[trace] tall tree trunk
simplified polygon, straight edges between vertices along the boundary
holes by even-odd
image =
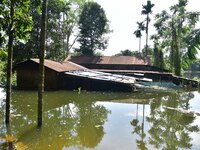
[[[9,32],[8,47],[8,51],[7,68],[7,77],[6,94],[6,115],[5,122],[8,123],[10,122],[10,109],[11,93],[11,84],[12,68],[13,52],[13,48],[14,32],[13,25],[14,9],[14,4],[13,0],[11,0],[10,9],[10,17],[11,21],[9,27]]]
[[[144,117],[145,113],[144,115],[145,109],[145,104],[143,102],[143,114],[142,127],[142,144],[144,141],[144,136],[145,138],[144,133],[145,135],[144,130],[144,121],[145,115]]]
[[[39,71],[39,75],[38,92],[38,126],[39,128],[42,124],[42,120],[43,120],[42,116],[43,108],[43,101],[44,85],[44,55],[45,49],[46,45],[45,47],[46,31],[46,26],[47,10],[47,0],[43,0],[42,6],[42,10],[41,27],[40,44],[40,58]]]
[[[148,54],[147,50],[148,52],[148,32],[149,18],[149,14],[147,14],[147,18],[146,29],[146,46],[145,53],[146,57]]]
[[[174,71],[175,75],[181,76],[180,75],[181,71],[180,60],[180,52],[179,39],[178,34],[176,29],[174,27],[173,35],[174,33],[173,38],[173,42],[172,40],[173,44],[173,48],[172,51],[173,49],[173,54],[172,58]]]
[[[63,58],[61,59],[65,60],[66,58],[67,50],[65,48],[65,39],[66,35],[64,31],[63,33],[63,30],[61,30],[62,32],[62,38],[63,42],[62,40],[63,44]],[[63,28],[65,20],[64,13],[62,15],[63,18],[62,23],[62,28]]]
[[[179,76],[181,76],[181,66],[182,54],[183,52],[181,50],[181,34],[182,26],[182,22],[180,22],[178,26],[178,28],[177,33],[178,31],[177,36],[177,52],[176,53],[177,57],[176,55],[177,59],[177,65],[176,63],[177,68],[175,74]]]
[[[139,38],[139,54],[141,51],[141,35]]]
[[[69,55],[70,47],[69,42],[70,38],[70,34],[67,34],[66,38],[67,36],[66,41],[66,53],[65,58]]]
[[[174,61],[175,75],[180,76],[181,74],[181,59],[180,50],[179,39],[180,41],[179,37],[175,37],[177,38],[176,41],[175,57]]]
[[[172,16],[172,21],[171,28],[172,32],[171,37],[171,44],[170,59],[170,67],[172,72],[174,72],[174,55],[175,47],[174,49],[175,41],[175,35],[176,33],[174,25],[174,20]]]

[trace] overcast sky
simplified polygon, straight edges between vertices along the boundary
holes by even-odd
[[[109,34],[109,44],[107,48],[103,53],[105,55],[109,56],[117,53],[121,51],[126,49],[133,50],[137,50],[139,46],[139,39],[135,37],[136,36],[132,33],[137,29],[137,25],[136,22],[139,21],[139,22],[144,20],[145,16],[141,16],[142,5],[146,5],[147,1],[148,0],[93,0],[102,6],[106,13],[107,17],[110,22],[110,27],[113,31],[113,32]],[[153,8],[153,13],[150,17],[152,18],[150,25],[149,35],[153,34],[154,32],[154,28],[152,27],[153,19],[154,14],[158,13],[165,9],[168,10],[170,6],[174,5],[179,1],[177,0],[151,0],[151,2],[156,5]],[[199,3],[199,0],[189,0],[188,6],[188,10],[200,11]],[[143,33],[142,41],[142,45],[146,44],[145,43],[145,33]]]

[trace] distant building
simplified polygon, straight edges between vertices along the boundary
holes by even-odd
[[[145,59],[139,58],[132,56],[76,56],[72,57],[68,57],[65,61],[70,61],[90,69],[103,72],[120,74],[125,75],[137,77],[141,77],[150,78],[154,80],[155,81],[165,80],[166,81],[171,80],[172,74],[167,70],[156,67],[151,65],[150,59]]]

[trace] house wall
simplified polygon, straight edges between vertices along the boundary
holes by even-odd
[[[131,86],[130,84],[126,84],[110,81],[106,81],[95,79],[91,79],[86,77],[82,77],[70,75],[63,74],[63,88],[66,90],[78,90],[78,88],[81,88],[81,90],[96,91],[120,91],[129,92],[134,90]]]
[[[46,68],[45,70],[45,74],[46,72],[44,87],[45,85],[45,90],[55,90],[59,89],[59,82],[58,77],[59,73],[57,72]]]
[[[36,75],[38,72],[35,70],[28,70],[22,69],[24,70],[17,70],[17,88],[20,89],[27,90],[25,89],[29,90],[36,89],[38,86],[38,79]]]
[[[28,68],[26,67],[17,69],[17,87],[18,89],[29,90],[33,90],[37,89],[38,85],[38,67],[33,67],[33,66]],[[58,77],[58,73],[56,71],[46,68],[45,69],[45,77],[44,86],[45,90],[55,90],[59,88]]]

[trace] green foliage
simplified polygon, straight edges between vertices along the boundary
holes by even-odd
[[[12,4],[14,9],[13,14],[13,16],[10,15],[10,11],[11,7],[10,4],[11,1],[8,1],[4,0],[2,3],[1,8],[0,10],[2,15],[0,20],[1,32],[2,33],[4,34],[4,38],[7,39],[11,31],[13,32],[13,38],[14,36],[13,42],[14,48],[16,44],[17,45],[20,45],[18,49],[16,49],[16,50],[20,50],[21,54],[15,51],[15,48],[14,49],[14,55],[17,57],[24,57],[24,52],[25,51],[21,52],[21,48],[24,49],[22,45],[27,42],[30,36],[30,32],[32,31],[32,27],[33,23],[32,20],[33,16],[31,14],[32,10],[31,10],[33,7],[39,11],[40,10],[39,3],[40,5],[40,0],[35,0],[31,6],[31,0],[16,1],[12,1],[13,2]],[[5,42],[7,42],[7,40],[3,40],[2,46],[6,47],[9,45]],[[16,52],[17,54],[16,56],[15,54]]]
[[[63,31],[63,36],[67,38],[65,39],[66,43],[65,46],[66,54],[64,55],[68,55],[71,49],[72,49],[76,42],[79,36],[79,32],[78,25],[80,15],[82,11],[83,7],[87,0],[71,0],[67,2],[69,3],[69,4],[67,12],[65,16],[63,16],[63,28],[62,33]]]
[[[149,46],[147,47],[145,46],[142,50],[141,54],[143,55],[141,56],[147,57],[145,56],[152,57],[153,53],[153,49]]]
[[[95,52],[95,56],[105,56],[100,52]]]
[[[165,68],[164,63],[164,59],[162,50],[159,46],[157,42],[154,42],[153,57],[153,65],[160,68],[164,69]]]
[[[16,41],[22,41],[22,39],[25,43],[29,37],[29,33],[32,29],[32,18],[30,15],[30,0],[17,1],[13,1],[14,11],[14,13],[13,18],[10,14],[10,7],[11,9],[10,1],[6,0],[4,0],[1,5],[0,8],[0,14],[1,14],[0,18],[0,22],[1,36],[2,36],[3,34],[3,38],[5,38],[10,32],[10,30],[13,30],[14,32],[14,36]],[[5,41],[6,40],[1,38],[1,42],[0,44],[3,44],[3,40],[5,42]],[[10,26],[12,23],[12,28],[9,28]]]
[[[5,87],[6,85],[6,71],[7,59],[8,55],[7,50],[3,49],[1,49],[0,52],[0,87]],[[12,79],[12,86],[16,86],[16,74],[13,74],[12,77],[11,81]]]
[[[69,56],[82,56],[82,54],[79,49],[75,49],[74,52],[69,53]],[[94,53],[94,56],[105,56],[100,52],[98,51]]]
[[[141,50],[141,43],[142,31],[146,30],[145,29],[144,22],[137,22],[138,28],[136,31],[134,31],[135,36],[138,38],[139,38],[139,53]]]
[[[198,51],[199,49],[200,51],[200,29],[196,29],[192,31],[191,32],[188,37],[187,36],[185,40],[186,42],[188,47],[188,51],[186,53],[183,57],[183,67],[184,69],[189,67],[189,65],[197,60],[196,55],[197,57]]]
[[[82,6],[85,2],[85,0],[48,0],[48,13],[47,18],[48,16],[47,27],[47,32],[46,41],[47,45],[46,54],[46,58],[59,61],[63,60],[67,56],[69,52],[73,47],[79,35],[78,24],[78,22],[81,10],[82,10]],[[40,51],[39,43],[41,27],[40,23],[41,19],[41,13],[38,12],[38,8],[35,4],[35,0],[31,0],[31,15],[33,19],[33,28],[30,34],[31,34],[29,39],[27,43],[25,43],[17,42],[14,47],[14,58],[16,62],[22,61],[22,60],[40,56],[39,55],[39,49]]]
[[[11,83],[15,77],[14,78],[11,72],[12,72],[12,55],[13,43],[20,42],[25,42],[27,41],[29,37],[29,33],[32,29],[32,18],[30,15],[30,0],[17,1],[11,0],[12,1],[4,0],[1,2],[0,9],[0,46],[6,49],[7,51],[1,49],[0,54],[0,73],[0,82],[1,86],[5,86],[7,83],[7,91],[10,90]],[[39,1],[37,0],[34,2],[36,3]],[[7,75],[7,79],[6,81],[6,77]]]
[[[60,61],[61,60],[65,59],[76,42],[79,36],[78,22],[80,17],[81,12],[85,3],[86,3],[86,0],[68,0],[70,1],[64,0],[49,0],[52,1],[48,3],[52,3],[48,6],[48,15],[47,36],[47,54],[46,58],[47,58]]]
[[[195,80],[199,82],[200,84],[200,78],[198,77],[194,77],[193,80]]]
[[[23,43],[17,42],[14,47],[14,60],[17,62],[27,59],[40,56],[39,55],[40,47],[40,41],[41,21],[41,14],[38,10],[34,0],[31,0],[31,15],[33,19],[33,29],[30,34],[31,34],[29,39],[27,43]],[[60,44],[62,44],[60,38],[60,29],[59,31],[60,26],[58,25],[58,21],[61,18],[60,13],[64,6],[63,1],[59,0],[60,1],[50,0],[49,0],[48,15],[49,18],[47,28],[48,26],[47,35],[47,46],[48,48],[46,54],[47,54],[47,58],[55,59],[56,56],[61,58],[60,49],[61,48]],[[41,8],[41,4],[40,2],[40,6]],[[55,49],[55,45],[57,46]],[[52,56],[56,55],[55,56],[55,57]]]
[[[144,15],[146,15],[146,21],[145,19],[146,23],[146,28],[145,26],[146,32],[146,45],[145,56],[149,55],[148,54],[148,33],[149,35],[148,31],[150,19],[149,14],[153,13],[152,12],[152,8],[154,7],[154,3],[153,5],[150,0],[147,0],[147,4],[145,5],[143,5],[143,9],[141,13]]]
[[[178,4],[175,5],[170,8],[170,13],[165,10],[155,16],[156,20],[154,27],[156,28],[157,34],[153,36],[157,38],[159,42],[159,46],[163,49],[164,54],[168,57],[170,65],[170,69],[177,75],[182,75],[181,71],[185,68],[187,68],[191,62],[192,62],[197,59],[196,58],[197,51],[199,48],[199,29],[195,29],[195,26],[199,19],[199,12],[187,12],[186,9],[188,2],[187,0],[179,0]]]
[[[127,49],[128,50],[121,50],[120,53],[114,55],[117,56],[133,56],[134,54],[134,52]]]
[[[6,83],[6,72],[5,74],[6,70],[6,65],[5,61],[1,61],[0,59],[0,87],[5,87]]]
[[[46,58],[47,58],[55,60],[60,60],[64,58],[64,44],[65,44],[63,40],[64,40],[64,36],[62,31],[63,29],[63,21],[61,20],[62,16],[66,15],[68,10],[68,4],[66,3],[62,0],[50,0],[48,4],[48,8],[47,11],[48,16],[47,32],[47,41]]]
[[[137,22],[138,28],[134,33],[135,34],[137,38],[141,38],[142,34],[141,32],[145,30],[145,27],[144,22]]]
[[[153,5],[150,0],[148,0],[147,3],[147,5],[142,5],[143,9],[141,13],[147,15],[152,13],[152,8],[154,7],[154,3]]]
[[[138,30],[134,31],[134,33],[137,38],[141,38],[142,35],[141,30],[137,29]]]
[[[5,62],[8,56],[7,52],[8,51],[4,49],[0,49],[0,60]]]
[[[1,3],[0,1],[0,47],[4,46],[2,45],[5,44],[6,38],[5,33],[6,35],[5,31],[7,27],[7,25],[6,21],[5,16],[8,16],[8,10],[5,10],[5,4],[3,4],[7,2],[6,1],[2,1]]]
[[[200,71],[200,60],[198,59],[197,61],[193,62],[190,66],[191,71]]]
[[[108,39],[105,38],[104,35],[109,32],[108,23],[105,12],[101,6],[98,3],[94,2],[87,2],[83,7],[82,14],[81,12],[79,23],[80,35],[78,40],[81,46],[78,52],[79,52],[83,55],[93,55],[95,54],[95,50],[103,50],[107,47],[107,43]]]
[[[141,52],[135,51],[131,51],[127,49],[128,50],[121,50],[120,53],[115,54],[114,56],[134,56],[138,58],[143,58],[144,56]]]

